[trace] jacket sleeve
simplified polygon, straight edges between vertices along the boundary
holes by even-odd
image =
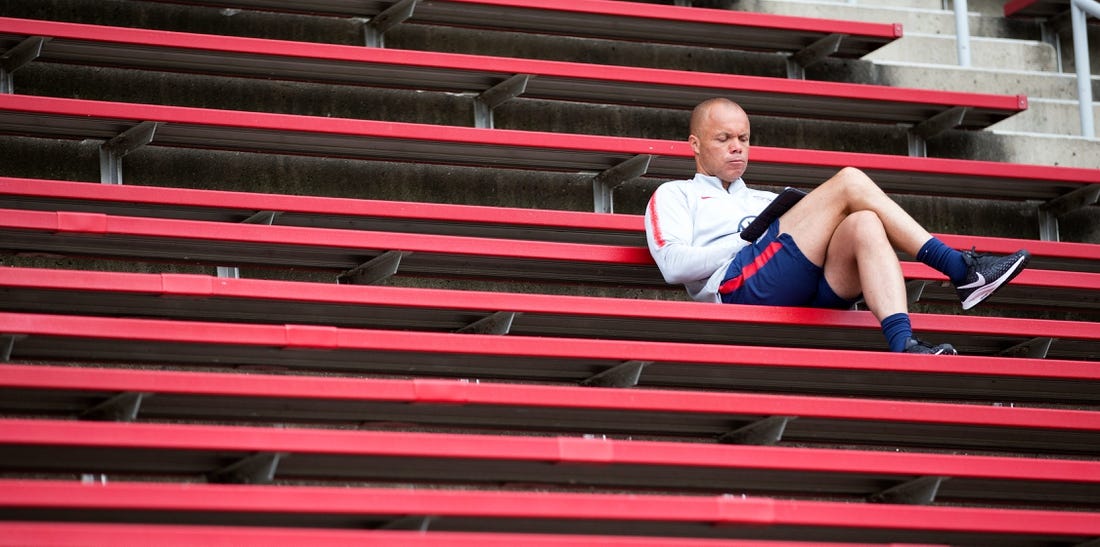
[[[666,184],[659,187],[652,197],[646,209],[645,220],[646,233],[649,250],[667,283],[678,284],[707,279],[742,246],[735,241],[698,246],[693,243],[694,223],[688,198],[682,190],[673,185]]]

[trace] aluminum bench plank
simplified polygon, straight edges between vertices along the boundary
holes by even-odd
[[[918,356],[880,352],[592,339],[486,335],[342,328],[310,325],[278,325],[112,318],[85,316],[0,312],[0,332],[11,345],[10,359],[18,361],[56,360],[176,364],[222,367],[279,367],[307,371],[560,382],[579,382],[627,361],[651,361],[639,378],[639,386],[697,387],[809,394],[840,394],[859,396],[1037,402],[1065,405],[1096,404],[1100,399],[1100,373],[1094,362],[1084,361],[973,356]]]
[[[571,437],[544,437],[229,426],[113,423],[36,419],[0,419],[0,467],[16,473],[99,473],[132,478],[137,474],[197,480],[254,454],[280,454],[273,476],[253,479],[260,483],[291,481],[341,483],[452,483],[470,485],[544,483],[556,486],[733,493],[859,501],[921,476],[945,477],[936,497],[938,502],[981,504],[1005,507],[1047,505],[1094,511],[1100,503],[1100,462],[1064,459],[987,456],[712,444]]]
[[[954,92],[867,85],[626,67],[304,43],[5,18],[0,18],[0,50],[5,42],[13,45],[33,36],[48,38],[37,61],[216,74],[344,84],[480,93],[517,74],[531,75],[522,97],[668,108],[690,109],[703,100],[720,94],[735,100],[755,115],[800,117],[882,123],[920,123],[958,106],[968,109],[957,127],[980,130],[1028,108],[1025,96]]]
[[[342,228],[512,239],[522,239],[608,245],[646,245],[641,215],[591,213],[571,211],[373,200],[128,185],[109,185],[0,176],[0,207],[52,211],[69,211],[227,222],[241,222],[258,212],[271,211],[279,213],[273,224],[307,227]],[[1100,273],[1100,245],[1092,244],[945,234],[936,234],[947,243],[959,248],[974,247],[980,252],[1008,254],[1026,246],[1032,254],[1031,268]]]
[[[52,211],[69,211],[240,223],[260,210],[280,213],[272,224],[308,227],[341,228],[513,239],[520,239],[613,245],[646,245],[641,216],[557,210],[360,199],[144,186],[128,184],[118,185],[8,177],[0,176],[0,207]],[[1081,252],[1059,243],[1050,251],[1070,260]],[[1085,262],[1093,261],[1091,254],[1085,254]]]
[[[560,336],[850,349],[880,349],[883,343],[878,322],[867,312],[728,305],[719,306],[686,302],[651,301],[642,306],[632,299],[454,290],[335,285],[303,282],[224,278],[184,274],[148,274],[26,268],[0,268],[0,310],[46,313],[62,310],[68,313],[198,320],[297,323],[359,328],[455,331],[499,312],[515,313],[509,333],[532,336]],[[1047,357],[1059,359],[1100,360],[1100,331],[1093,322],[947,315],[913,314],[914,327],[925,336],[948,342],[967,355],[995,355],[1036,338],[1053,338]]]
[[[377,528],[407,516],[432,516],[431,529],[438,531],[525,532],[633,535],[637,536],[861,541],[1015,545],[1058,545],[1081,543],[1100,535],[1100,519],[1091,512],[904,506],[873,504],[854,512],[852,504],[733,496],[708,496],[436,490],[393,488],[348,488],[131,483],[87,484],[71,481],[0,480],[0,511],[10,519],[63,521],[134,522],[171,525],[183,521],[195,524],[305,526],[331,528]]]
[[[58,139],[110,139],[143,122],[159,122],[152,146],[216,149],[371,160],[428,163],[561,172],[601,172],[639,155],[653,155],[647,177],[681,179],[695,170],[691,150],[686,142],[588,135],[488,129],[318,117],[14,95],[0,95],[0,133]],[[757,185],[815,186],[847,165],[865,170],[886,190],[892,192],[1017,200],[1028,199],[1049,200],[1100,182],[1100,171],[1091,169],[841,152],[754,147],[753,164],[746,178]]]
[[[1056,16],[1068,12],[1070,8],[1070,0],[1010,0],[1005,2],[1003,11],[1006,17],[1012,17],[1016,16],[1025,17],[1039,17],[1043,18]]]
[[[801,446],[903,446],[913,450],[975,450],[1023,455],[1056,454],[1074,456],[1094,454],[1100,437],[1100,412],[1078,410],[880,400],[730,392],[635,389],[474,382],[436,379],[382,379],[170,371],[163,370],[7,364],[0,375],[0,407],[6,415],[73,418],[121,393],[144,393],[135,419],[145,421],[219,421],[267,425],[292,423],[380,430],[392,429],[394,423],[511,434],[515,431],[715,441],[721,435],[772,416],[791,416],[779,444]]]
[[[474,532],[437,532],[430,530],[342,530],[281,527],[150,524],[124,524],[57,522],[20,522],[6,521],[4,525],[5,536],[0,538],[0,546],[15,547],[34,545],[41,547],[86,547],[90,545],[111,545],[117,547],[145,547],[152,543],[160,547],[192,547],[196,545],[246,547],[269,547],[273,545],[307,545],[319,547],[360,547],[367,544],[376,547],[435,547],[442,545],[453,547],[565,547],[806,547],[804,542],[773,540],[730,540],[668,537],[656,538],[604,535],[553,534]],[[871,547],[871,544],[849,542],[839,543],[815,543],[818,547]]]
[[[902,25],[788,16],[725,10],[692,8],[600,0],[573,0],[566,3],[549,0],[420,0],[416,5],[408,22],[414,24],[444,25],[516,32],[520,31],[617,40],[654,42],[711,47],[754,50],[795,52],[833,34],[843,35],[838,51],[833,55],[844,58],[858,58],[902,36]],[[187,0],[182,3],[241,9],[269,10],[346,17],[373,17],[396,3],[392,1],[364,0],[316,0],[306,3],[287,0]],[[177,0],[160,0],[172,3],[181,3]]]
[[[611,246],[405,233],[276,226],[118,216],[93,213],[0,209],[0,249],[16,252],[40,252],[134,260],[153,260],[226,265],[252,265],[267,268],[306,268],[343,273],[391,250],[407,253],[400,263],[402,273],[424,276],[575,283],[619,287],[642,287],[672,290],[662,279],[645,246]],[[997,301],[1017,307],[1039,307],[1089,311],[1100,301],[1100,274],[1028,269],[997,294]],[[946,277],[922,264],[909,262],[901,264],[906,278],[934,281],[925,290],[924,299],[957,302],[953,289],[940,286]]]

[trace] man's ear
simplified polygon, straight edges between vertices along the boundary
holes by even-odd
[[[698,138],[693,134],[689,135],[688,142],[692,149],[694,154],[698,155],[700,152],[700,142]]]

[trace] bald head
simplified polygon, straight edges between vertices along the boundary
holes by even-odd
[[[731,183],[741,177],[748,165],[750,128],[748,116],[738,104],[725,98],[715,98],[700,103],[693,112],[691,120],[691,133],[688,140],[695,156],[697,173],[717,177],[728,188]]]
[[[722,97],[715,97],[704,101],[700,103],[694,108],[690,121],[689,133],[692,135],[698,135],[705,121],[711,117],[715,109],[738,112],[747,118],[747,115],[740,105],[733,101]]]

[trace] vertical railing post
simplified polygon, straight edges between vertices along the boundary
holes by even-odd
[[[1083,137],[1091,139],[1095,138],[1093,103],[1091,83],[1091,70],[1086,23],[1087,11],[1095,16],[1100,17],[1100,4],[1092,0],[1071,0],[1070,13],[1073,34],[1074,60],[1077,82],[1079,108],[1081,131]]]
[[[956,31],[958,65],[962,67],[971,67],[970,37],[967,0],[954,0],[955,21]]]

